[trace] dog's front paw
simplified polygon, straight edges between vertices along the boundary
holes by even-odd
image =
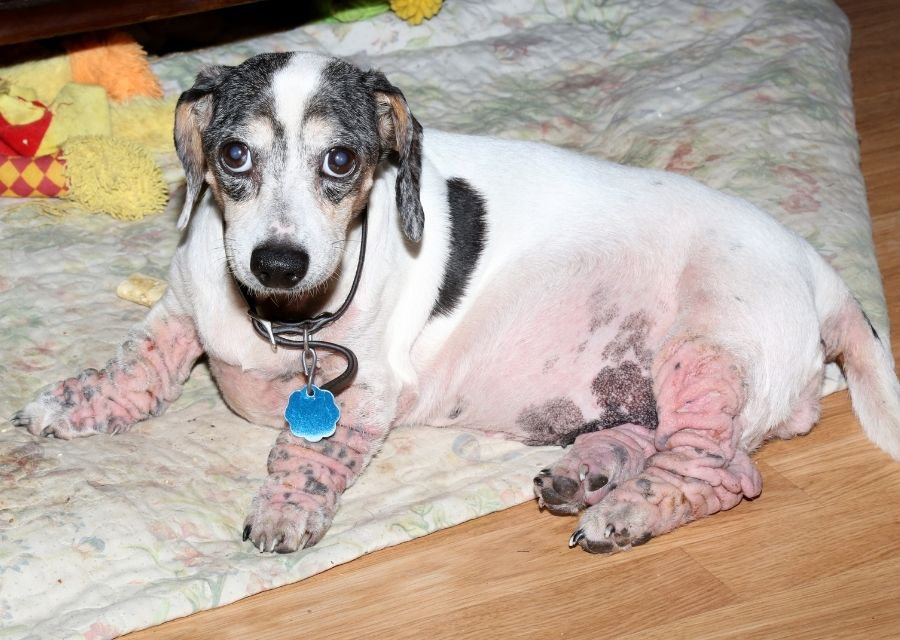
[[[79,377],[66,379],[41,391],[32,402],[13,416],[11,421],[14,426],[27,429],[31,434],[38,436],[53,436],[65,440],[101,433],[120,433],[128,430],[135,420],[133,415],[140,402],[146,401],[144,397],[131,398],[123,394],[118,397],[114,396],[112,383],[105,374],[94,369],[87,369]]]
[[[316,544],[324,535],[330,526],[333,515],[327,508],[320,505],[310,504],[302,505],[293,500],[289,492],[277,498],[262,491],[254,499],[250,514],[245,521],[242,539],[251,541],[262,552],[290,553]]]

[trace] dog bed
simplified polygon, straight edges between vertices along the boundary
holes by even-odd
[[[355,24],[319,24],[224,46],[156,59],[152,65],[170,96],[188,87],[203,64],[233,64],[264,50],[322,49],[380,69],[403,91],[422,124],[458,131],[545,141],[626,163],[677,171],[755,202],[810,240],[845,277],[879,332],[887,332],[886,311],[872,245],[863,183],[860,175],[847,62],[848,20],[829,0],[722,0],[718,2],[624,0],[590,3],[567,0],[508,0],[503,3],[451,0],[436,18],[414,28],[387,14]],[[346,495],[330,533],[315,548],[286,556],[262,555],[239,537],[249,501],[262,478],[275,431],[245,423],[228,411],[201,362],[178,402],[163,416],[116,437],[99,436],[68,442],[37,438],[0,422],[0,638],[109,638],[297,580],[368,553],[532,498],[532,475],[562,453],[557,447],[534,448],[459,431],[412,426],[395,429],[370,469]],[[0,372],[0,416],[9,417],[42,386],[90,366],[102,366],[145,310],[115,297],[116,284],[133,271],[164,277],[176,243],[176,196],[167,214],[125,224],[99,215],[49,219],[31,204],[0,203]],[[162,157],[175,190],[180,177],[176,158]],[[823,393],[841,384],[832,370]]]

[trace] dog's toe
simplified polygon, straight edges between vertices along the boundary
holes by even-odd
[[[20,428],[28,428],[32,421],[30,417],[24,410],[20,410],[14,414],[10,421],[13,426]]]
[[[330,525],[330,519],[318,511],[308,511],[301,507],[287,502],[272,504],[257,495],[252,512],[245,522],[242,534],[243,541],[250,540],[262,553],[291,553],[312,545],[319,541]]]
[[[10,422],[16,427],[25,429],[34,436],[49,436],[56,435],[56,431],[53,426],[51,412],[47,411],[39,402],[34,402],[29,405],[15,414]]]
[[[617,500],[617,492],[612,492],[599,503],[588,509],[583,515],[578,528],[569,540],[569,548],[579,546],[588,553],[603,554],[610,554],[630,549],[648,542],[653,535],[650,529],[652,505]]]
[[[593,469],[587,464],[580,464],[575,470],[566,460],[542,471],[534,478],[534,491],[541,507],[545,507],[553,513],[568,515],[576,514],[597,500],[610,489],[608,473]]]

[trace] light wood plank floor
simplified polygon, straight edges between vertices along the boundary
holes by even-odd
[[[302,582],[128,636],[129,640],[255,638],[564,638],[900,638],[900,467],[866,440],[851,413],[846,393],[826,399],[821,424],[805,439],[768,444],[757,457],[766,484],[762,497],[616,557],[592,556],[565,546],[576,520],[539,513],[535,504],[527,504],[364,557]],[[900,354],[900,51],[900,3],[895,0],[843,0],[838,2],[850,17],[854,36],[851,63],[862,153],[877,246],[892,315],[895,354]]]

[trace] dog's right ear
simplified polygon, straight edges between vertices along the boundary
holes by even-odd
[[[404,233],[408,239],[414,242],[420,242],[424,228],[424,213],[420,198],[420,187],[422,127],[412,115],[401,91],[389,83],[382,73],[375,71],[369,71],[368,76],[376,102],[379,135],[385,147],[396,152],[399,160],[399,167],[396,185],[396,203],[399,211]]]
[[[176,152],[183,165],[187,184],[185,202],[177,224],[179,230],[183,230],[187,225],[196,202],[204,184],[206,161],[202,143],[202,132],[208,125],[212,116],[212,91],[233,67],[213,66],[204,69],[199,73],[192,88],[181,94],[176,107],[174,137]]]

